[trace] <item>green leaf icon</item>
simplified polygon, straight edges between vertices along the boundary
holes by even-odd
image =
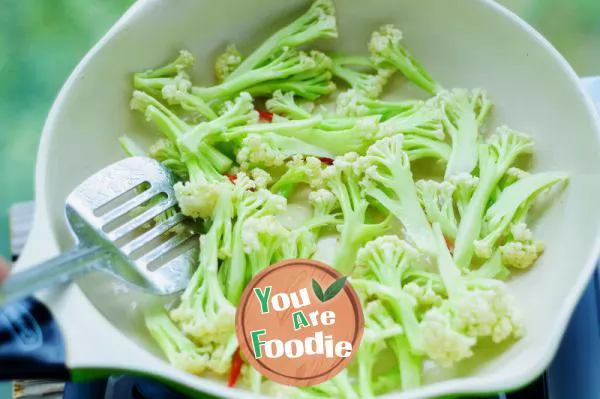
[[[322,302],[326,302],[334,298],[343,288],[347,279],[347,276],[343,276],[337,280],[328,287],[324,293],[321,287],[317,281],[313,279],[312,282],[312,287],[314,292],[318,299]]]
[[[334,298],[343,288],[347,279],[347,276],[344,276],[334,282],[325,292],[324,297],[324,302],[328,301]]]
[[[319,301],[324,302],[325,302],[324,297],[323,290],[317,281],[313,277],[313,291],[319,300]]]
[[[324,298],[324,294],[322,289],[318,282],[314,279],[312,279],[312,287],[314,292],[317,297],[321,302],[325,302]]]

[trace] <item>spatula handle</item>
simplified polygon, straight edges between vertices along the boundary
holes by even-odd
[[[29,296],[40,290],[54,286],[63,284],[77,277],[87,273],[99,267],[101,264],[100,259],[108,256],[107,251],[100,247],[76,247],[40,264],[24,271],[13,275],[0,286],[0,307],[9,302],[25,297]]]

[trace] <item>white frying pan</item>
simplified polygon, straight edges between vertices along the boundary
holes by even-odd
[[[546,244],[548,249],[535,268],[511,282],[510,287],[524,308],[528,333],[520,341],[495,352],[481,353],[451,372],[426,372],[427,385],[417,390],[388,396],[402,399],[466,393],[496,392],[521,387],[539,375],[550,363],[573,310],[593,270],[600,248],[600,161],[600,127],[592,105],[579,86],[577,76],[556,50],[527,24],[492,1],[478,0],[337,0],[341,38],[334,45],[340,51],[363,52],[371,30],[384,23],[395,23],[404,31],[407,45],[445,87],[484,87],[495,105],[495,119],[532,135],[536,143],[534,170],[566,170],[573,179],[558,203],[553,205],[533,230]],[[238,43],[243,53],[306,7],[307,1],[255,0],[139,0],[89,53],[66,82],[51,111],[42,136],[37,165],[36,198],[37,206],[33,231],[17,269],[23,269],[52,256],[71,245],[63,213],[64,198],[82,179],[122,156],[116,137],[126,133],[149,143],[148,127],[128,110],[132,72],[162,64],[171,59],[181,47],[189,49],[198,58],[194,79],[209,82],[213,56],[229,42]],[[52,331],[38,329],[33,318],[19,328],[20,346],[0,347],[0,374],[5,377],[28,376],[61,376],[79,380],[112,373],[133,372],[157,377],[193,392],[204,392],[224,397],[249,398],[248,392],[226,388],[222,382],[189,375],[170,366],[150,342],[135,308],[146,299],[132,292],[115,294],[123,289],[102,275],[94,275],[54,291],[40,293],[38,297],[51,311],[57,324],[52,324],[39,303],[29,302],[34,317],[46,317],[45,328],[56,328]],[[20,369],[15,368],[17,358],[22,360]],[[11,350],[12,362],[5,360]]]

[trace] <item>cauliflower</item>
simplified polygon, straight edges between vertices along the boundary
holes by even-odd
[[[283,136],[270,132],[256,134],[249,134],[244,138],[236,156],[237,161],[243,170],[247,170],[253,167],[267,168],[280,166],[284,164],[285,160],[296,155],[311,156],[328,158],[334,155],[332,153],[315,145],[309,144],[296,138]]]
[[[171,339],[179,339],[182,345],[186,342],[183,338],[183,334],[207,355],[203,363],[194,365],[205,367],[218,374],[224,374],[229,370],[231,357],[238,346],[235,333],[235,318],[236,308],[226,297],[219,276],[218,256],[219,248],[231,239],[231,221],[234,216],[233,211],[232,190],[223,190],[223,196],[214,209],[212,217],[213,221],[208,232],[200,237],[200,256],[199,265],[190,280],[189,284],[181,296],[179,305],[170,311],[171,320],[175,321],[182,333],[178,335],[173,335]],[[163,342],[161,346],[168,356],[173,357],[173,348],[164,342],[168,339],[163,336]],[[166,316],[161,318],[159,325],[169,325]],[[154,324],[150,323],[149,327],[150,331],[159,328]],[[170,330],[167,335],[172,335],[174,331]]]
[[[161,138],[148,149],[148,156],[160,162],[181,179],[188,179],[188,173],[186,164],[182,159],[181,153],[176,146],[169,140]]]
[[[392,25],[384,25],[372,34],[369,44],[369,49],[373,62],[378,65],[395,67],[408,79],[426,91],[434,95],[442,89],[440,85],[436,82],[419,62],[402,46],[401,42],[403,37],[401,31],[396,28]]]
[[[337,38],[338,34],[336,23],[334,6],[332,0],[315,0],[310,8],[302,15],[295,20],[275,33],[246,58],[241,63],[236,69],[227,76],[226,81],[229,82],[254,70],[256,70],[259,65],[263,65],[287,47],[297,47],[301,45],[320,38]]]
[[[283,227],[275,216],[270,215],[259,217],[251,217],[244,221],[241,240],[244,246],[244,251],[248,256],[248,261],[252,277],[273,263],[275,255],[289,235],[289,231]]]
[[[158,68],[152,69],[148,69],[142,72],[135,74],[135,77],[152,78],[158,78],[165,77],[174,76],[178,74],[187,69],[191,68],[194,64],[195,60],[192,54],[187,50],[180,50],[178,57],[174,60],[168,64]],[[135,78],[134,83],[135,85]]]
[[[439,99],[441,104],[444,126],[452,141],[452,151],[445,172],[446,179],[453,175],[472,172],[477,165],[478,157],[478,141],[480,130],[492,106],[485,91],[477,89],[470,93],[463,89],[454,89],[456,90],[440,92]]]
[[[153,122],[158,128],[161,134],[174,145],[183,153],[184,151],[179,145],[179,140],[187,134],[194,130],[184,121],[168,108],[161,103],[155,98],[144,92],[136,90],[133,94],[130,104],[131,108],[144,113],[147,120]],[[229,169],[232,165],[232,161],[225,155],[207,143],[200,142],[194,149],[192,158],[197,156],[205,160],[215,169],[219,172],[223,172]]]
[[[368,58],[358,57],[346,57],[337,55],[331,57],[333,62],[332,67],[332,72],[334,76],[346,82],[352,89],[368,98],[375,98],[379,97],[389,79],[394,73],[393,69],[387,68],[377,68],[370,62]],[[364,72],[359,70],[359,68],[364,67],[375,71],[373,74]]]
[[[323,168],[323,164],[318,158],[310,157],[294,156],[291,160],[287,162],[287,170],[271,187],[271,191],[277,193],[286,197],[290,196],[298,184],[304,183],[308,184],[312,187],[320,187],[322,184],[322,179],[321,175]]]
[[[403,290],[402,286],[407,273],[418,261],[418,251],[408,243],[392,235],[386,235],[369,242],[357,253],[357,268],[353,275],[362,279],[373,280],[386,290],[373,285],[366,289],[368,293],[387,300],[395,320],[401,321],[401,325],[413,351],[417,353],[423,349],[422,335],[418,325],[416,310],[416,301]],[[352,280],[354,286],[357,280]]]
[[[270,94],[277,90],[290,91],[301,97],[313,100],[334,90],[335,86],[331,81],[331,60],[324,54],[318,51],[304,52],[292,47],[283,47],[279,53],[275,54],[273,58],[268,59],[265,63],[248,71],[244,71],[244,63],[251,59],[252,55],[244,60],[222,83],[209,87],[192,87],[191,93],[208,102],[220,99],[232,98],[244,91],[256,96]]]
[[[224,136],[224,132],[239,126],[250,124],[256,124],[259,119],[258,113],[254,108],[253,99],[248,93],[243,92],[233,101],[227,101],[224,106],[221,114],[215,119],[201,123],[194,128],[187,131],[177,139],[178,146],[185,148],[189,153],[195,153],[200,147],[208,142],[229,141]]]
[[[254,168],[250,171],[250,175],[255,184],[255,188],[265,189],[270,184],[272,180],[272,176],[266,171],[262,169],[258,168]]]
[[[503,126],[497,129],[497,134],[493,136],[484,144],[480,144],[479,155],[479,182],[461,218],[454,248],[454,260],[461,269],[469,268],[475,249],[475,242],[480,236],[483,223],[483,219],[488,203],[493,192],[500,180],[511,166],[519,155],[531,152],[533,145],[530,136]]]
[[[154,96],[160,96],[164,85],[177,85],[185,90],[189,90],[190,86],[189,77],[184,70],[191,68],[195,62],[193,55],[188,50],[181,50],[178,57],[168,64],[158,68],[145,70],[134,74],[133,85],[136,90],[142,90]]]
[[[282,247],[281,254],[281,260],[298,258],[307,259],[312,257],[317,249],[317,245],[322,229],[331,225],[336,225],[343,222],[339,214],[335,212],[338,207],[337,199],[331,192],[325,189],[320,189],[309,194],[309,202],[312,206],[313,212],[310,218],[303,222],[302,226],[291,231],[287,240]]]
[[[215,65],[215,77],[219,83],[223,82],[241,63],[243,58],[241,54],[237,48],[234,44],[229,44],[225,49],[223,53],[216,58]]]
[[[276,90],[273,94],[272,98],[266,101],[265,106],[272,114],[283,116],[289,119],[308,119],[312,117],[312,112],[314,108],[314,104],[308,102],[301,105],[297,104],[294,98],[294,92],[288,92],[284,93],[280,90]]]
[[[315,100],[322,96],[330,95],[336,88],[335,84],[331,81],[332,75],[330,71],[332,66],[331,60],[323,53],[316,51],[310,51],[310,57],[312,60],[312,66],[306,66],[307,71],[290,74],[286,79],[278,79],[266,81],[247,88],[248,92],[255,96],[268,96],[278,90],[285,92],[292,92],[297,96],[309,100]]]
[[[220,197],[220,190],[219,183],[199,182],[193,182],[179,182],[175,184],[174,189],[178,204],[183,214],[192,218],[207,218],[211,216],[214,208]]]
[[[397,115],[403,114],[407,115],[413,112],[421,106],[424,102],[411,100],[401,101],[388,101],[373,99],[354,89],[351,89],[339,94],[336,99],[336,114],[347,117],[351,117],[373,115],[381,115],[381,122],[385,121]]]
[[[455,187],[452,183],[444,181],[440,183],[432,180],[421,180],[416,183],[418,196],[430,222],[440,224],[445,237],[451,240],[455,239],[458,224],[454,209],[454,203],[453,196]]]
[[[354,267],[354,262],[360,246],[377,236],[382,234],[390,227],[391,221],[390,216],[377,223],[367,223],[367,210],[370,204],[360,191],[360,176],[356,172],[355,164],[359,157],[357,153],[348,153],[335,159],[334,163],[323,171],[324,186],[328,188],[336,197],[340,207],[344,223],[337,226],[340,233],[337,250],[333,263],[334,267],[343,273],[349,273]]]
[[[505,233],[512,223],[518,223],[517,230],[521,228],[519,222],[525,219],[526,214],[533,205],[537,197],[557,184],[568,179],[567,174],[554,172],[547,172],[527,176],[510,185],[504,189],[495,202],[489,208],[484,215],[482,231],[484,236],[475,242],[475,255],[484,258],[489,258],[492,254],[496,243]],[[510,245],[514,252],[528,252],[537,259],[538,252],[535,244],[527,247],[529,239],[520,240],[521,244]]]
[[[403,141],[403,148],[405,152],[407,152],[409,160],[412,162],[424,158],[430,158],[438,160],[438,161],[447,162],[450,156],[451,150],[450,146],[446,143],[437,139],[416,135],[405,135]]]
[[[392,136],[399,134],[420,136],[440,141],[444,139],[445,135],[439,107],[434,100],[415,102],[401,112],[398,113],[381,123],[376,138],[380,138]]]
[[[447,180],[455,186],[454,193],[454,197],[458,213],[462,219],[475,190],[479,182],[479,178],[467,173],[453,175]]]
[[[173,322],[163,310],[154,310],[146,313],[144,318],[145,324],[149,332],[165,354],[169,362],[179,369],[194,374],[200,374],[208,368],[209,361],[211,356],[208,348],[196,346]]]
[[[171,318],[179,324],[184,332],[193,340],[198,342],[213,341],[219,342],[227,336],[222,333],[234,332],[235,318],[235,307],[225,296],[218,277],[218,253],[223,241],[230,239],[230,233],[224,230],[231,229],[231,220],[233,216],[233,205],[230,197],[222,199],[214,209],[213,214],[213,222],[209,231],[200,237],[200,258],[199,265],[182,295],[179,305],[171,311]]]
[[[524,269],[530,267],[544,251],[544,246],[542,242],[535,240],[531,232],[524,223],[518,223],[511,226],[511,236],[506,243],[499,247],[502,258],[502,263],[508,266],[519,269]]]
[[[440,305],[443,299],[435,290],[434,290],[430,280],[430,282],[424,286],[420,285],[415,282],[411,282],[403,286],[403,290],[414,298],[419,306],[423,308],[429,308]]]
[[[492,256],[483,263],[479,268],[472,270],[465,271],[467,276],[471,276],[494,279],[503,280],[509,277],[511,271],[508,269],[503,261],[502,256],[500,249],[497,249]]]
[[[503,283],[494,279],[464,277],[454,262],[446,244],[439,224],[435,223],[433,227],[437,248],[437,262],[441,278],[448,294],[448,298],[437,307],[433,308],[426,313],[421,324],[427,355],[442,365],[447,367],[471,355],[471,348],[479,337],[490,337],[494,343],[502,342],[512,336],[517,338],[521,336],[523,328],[520,312],[515,308],[513,298],[508,293]]]
[[[374,397],[374,389],[373,385],[375,378],[373,370],[379,359],[379,355],[387,346],[386,340],[390,340],[402,334],[403,331],[401,325],[397,323],[379,299],[370,301],[363,305],[364,311],[365,327],[363,337],[360,346],[356,355],[356,361],[358,368],[358,392],[361,398],[370,398]]]
[[[185,110],[197,115],[206,120],[212,120],[218,117],[217,113],[205,101],[198,97],[191,94],[190,91],[192,86],[191,81],[185,77],[178,76],[173,78],[171,82],[165,82],[161,92],[163,97],[169,105],[179,105]]]
[[[248,237],[244,240],[244,227],[250,218],[259,219],[270,215],[275,216],[282,214],[287,209],[287,202],[284,197],[276,195],[265,189],[255,189],[256,185],[243,171],[236,180],[234,197],[235,207],[234,212],[237,217],[232,230],[231,257],[221,268],[222,276],[227,283],[225,288],[228,300],[235,304],[238,303],[246,283],[246,275],[253,271],[246,268],[257,267],[258,262],[250,263],[245,254],[245,246],[248,250]]]
[[[456,363],[473,355],[472,348],[477,342],[476,338],[463,334],[451,325],[451,320],[449,315],[443,312],[440,308],[434,307],[425,313],[424,317],[421,323],[425,351],[430,358],[443,367],[451,367]]]
[[[366,196],[386,209],[402,223],[409,239],[421,250],[427,254],[433,253],[431,228],[425,213],[420,205],[416,186],[414,182],[407,154],[402,149],[402,136],[393,136],[379,140],[367,149],[366,155],[360,158],[357,163],[358,169],[363,170],[365,175],[361,183]]]
[[[320,116],[314,116],[309,119],[286,121],[237,127],[221,134],[228,140],[238,140],[250,134],[263,134],[272,133],[294,139],[301,144],[298,149],[297,154],[304,153],[310,155],[322,157],[329,157],[350,152],[362,152],[371,142],[379,130],[379,117],[371,116],[353,119],[349,118],[324,119]],[[320,149],[319,153],[328,155],[318,155],[314,149]],[[308,146],[312,148],[310,152],[304,149]]]
[[[308,199],[313,209],[313,216],[305,225],[312,229],[317,228],[319,229],[324,226],[341,221],[338,213],[334,213],[339,207],[339,203],[337,197],[330,191],[322,188],[310,193]]]
[[[249,169],[252,165],[256,165],[260,167],[270,167],[279,166],[283,164],[285,157],[277,148],[273,148],[269,143],[264,141],[262,135],[254,134],[250,134],[243,140],[241,148],[238,151],[235,158],[243,170]]]

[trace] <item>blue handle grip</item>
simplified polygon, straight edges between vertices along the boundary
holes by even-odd
[[[0,380],[25,379],[46,379],[69,380],[69,372],[65,363],[65,345],[59,328],[50,312],[44,304],[32,297],[30,297],[9,303],[0,308]]]

